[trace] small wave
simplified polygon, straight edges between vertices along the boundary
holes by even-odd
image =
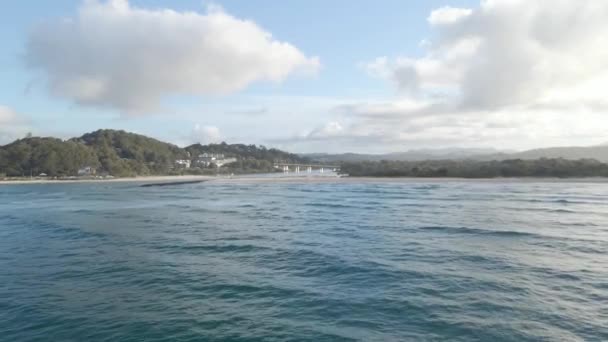
[[[538,212],[553,213],[580,213],[580,212],[572,210],[564,209],[546,208],[528,207],[530,208],[512,207],[505,207],[503,208],[507,210],[520,211]]]
[[[264,251],[271,251],[272,249],[268,247],[246,244],[241,245],[237,244],[227,244],[225,245],[166,245],[158,248],[158,249],[172,253],[190,252],[229,253],[237,254],[240,253],[248,253]]]
[[[550,278],[568,281],[574,281],[578,282],[582,281],[581,277],[569,272],[565,272],[545,267],[533,267],[530,271],[540,274],[545,278]]]
[[[436,184],[430,184],[426,185],[422,185],[413,187],[412,189],[417,190],[428,190],[439,189],[440,187],[440,185]]]
[[[491,230],[474,228],[462,227],[435,226],[434,226],[429,226],[425,227],[420,227],[419,229],[435,231],[439,231],[449,233],[461,234],[484,235],[488,236],[515,237],[525,237],[536,236],[536,234],[525,232],[515,231],[507,230],[509,231],[501,230]]]
[[[547,209],[546,211],[557,213],[577,213],[576,211],[564,209]]]
[[[582,200],[566,199],[541,199],[536,198],[532,199],[511,200],[515,202],[539,203],[555,204],[574,205],[578,204],[589,205],[593,204],[596,205],[604,205],[607,203],[604,201]]]
[[[240,213],[239,211],[235,210],[220,210],[219,213],[224,214],[236,214]]]
[[[356,206],[349,205],[337,203],[315,202],[312,202],[314,203],[309,203],[305,204],[306,206],[315,207],[334,208],[341,208],[345,209],[354,208],[359,208]]]

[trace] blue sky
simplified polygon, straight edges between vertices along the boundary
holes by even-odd
[[[598,70],[603,75],[606,65],[598,62],[589,70],[576,70],[558,87],[545,82],[556,79],[555,70],[573,63],[587,51],[594,54],[592,43],[583,46],[539,44],[543,49],[528,49],[529,42],[555,41],[555,37],[538,36],[537,26],[543,15],[549,15],[559,26],[567,13],[580,13],[581,36],[606,27],[591,13],[598,10],[563,0],[551,7],[535,2],[501,0],[477,1],[269,1],[117,1],[62,1],[9,1],[5,2],[0,17],[0,103],[5,119],[0,116],[0,144],[30,131],[41,135],[74,136],[100,128],[117,128],[141,133],[179,144],[220,141],[254,143],[278,146],[300,152],[389,152],[415,148],[474,147],[525,148],[558,144],[593,144],[608,140],[595,123],[603,121],[603,105],[583,87],[597,88],[604,80],[595,80]],[[92,94],[81,90],[104,79],[101,70],[130,84],[124,91],[116,79],[102,86],[116,88]],[[563,101],[559,94],[575,82],[584,95]],[[198,15],[187,29],[169,17],[169,8],[183,22],[192,11]],[[61,21],[66,18],[94,20],[94,24],[75,24],[62,32]],[[566,115],[574,110],[588,116],[587,124],[570,122]],[[112,17],[112,6],[121,7],[128,19],[118,24]],[[209,24],[218,6],[228,24]],[[158,39],[144,36],[146,45],[131,31],[140,29],[158,35]],[[52,58],[56,55],[79,59],[75,67]],[[557,68],[535,74],[539,62]],[[565,62],[553,56],[569,52],[573,58]],[[481,93],[501,82],[495,95]],[[503,60],[498,50],[504,47],[510,56]],[[148,76],[129,75],[134,67]],[[157,53],[163,56],[151,62],[148,57]],[[288,43],[296,52],[284,47],[273,43]],[[235,39],[229,32],[241,30]],[[575,107],[584,99],[589,105]],[[204,81],[219,76],[219,82]],[[487,75],[496,75],[496,80],[486,79]],[[138,23],[138,14],[147,18]],[[256,27],[243,26],[246,20]],[[149,62],[149,69],[138,68]],[[239,45],[250,49],[243,53]]]

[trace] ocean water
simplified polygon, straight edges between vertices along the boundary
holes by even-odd
[[[234,180],[177,186],[141,188],[138,183],[44,184],[0,186],[0,341],[502,341],[608,341],[608,183],[533,181],[465,181],[443,180],[241,182]]]

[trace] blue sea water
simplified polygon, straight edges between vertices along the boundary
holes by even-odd
[[[240,182],[235,180],[176,186],[142,188],[136,183],[44,184],[0,186],[0,341],[500,341],[608,341],[608,184],[589,182],[525,181],[466,181],[444,180]]]

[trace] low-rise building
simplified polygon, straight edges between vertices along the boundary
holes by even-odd
[[[214,165],[219,168],[226,164],[232,163],[237,161],[237,159],[232,157],[227,157],[223,154],[218,154],[204,153],[199,155],[196,161],[197,165],[204,167],[208,167]]]
[[[176,167],[180,168],[189,169],[191,166],[191,160],[187,159],[178,159],[180,160],[176,160],[175,163]]]
[[[88,166],[87,166],[80,168],[78,171],[78,176],[82,177],[85,176],[93,176],[96,174],[96,170],[94,167]]]

